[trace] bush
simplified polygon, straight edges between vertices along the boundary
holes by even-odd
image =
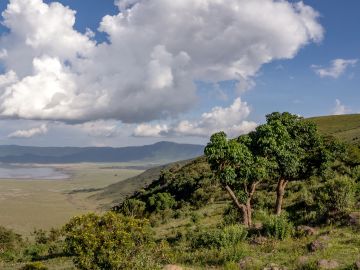
[[[355,197],[356,187],[355,182],[351,178],[344,176],[338,176],[334,178],[329,180],[320,188],[319,188],[315,198],[318,211],[320,217],[324,217],[328,220],[336,220],[340,218],[350,210],[354,205],[355,201]]]
[[[125,216],[136,217],[140,218],[144,217],[144,215],[146,208],[146,203],[140,200],[136,199],[126,199],[117,210],[119,212],[125,215]]]
[[[223,228],[201,230],[192,234],[188,236],[191,241],[191,245],[193,249],[202,248],[215,248],[219,249],[225,247],[233,246],[246,239],[247,231],[243,226],[239,225],[233,225],[229,226],[226,226]]]
[[[64,227],[65,241],[65,248],[68,254],[75,256],[73,260],[75,265],[80,269],[158,269],[158,263],[160,263],[167,258],[163,247],[156,244],[152,239],[153,234],[150,229],[146,220],[127,217],[111,212],[109,212],[101,216],[91,214],[75,217]]]
[[[238,209],[233,206],[233,204],[232,204],[225,208],[223,215],[223,223],[226,225],[231,225],[238,224],[242,222],[242,215]]]
[[[0,227],[0,253],[2,253],[2,252],[15,249],[18,245],[22,243],[22,239],[20,235],[15,233],[14,231],[1,226]]]
[[[27,264],[20,269],[21,270],[47,270],[48,268],[40,262],[33,262],[35,263],[31,263]]]
[[[292,236],[294,232],[294,227],[292,223],[288,221],[288,220],[285,214],[278,216],[274,215],[270,215],[264,216],[263,221],[263,231],[266,236],[275,238],[281,240],[283,240],[287,238]]]
[[[24,256],[29,260],[34,261],[39,260],[47,256],[48,247],[44,244],[40,244],[34,243],[36,244],[31,244],[26,247],[24,251]]]
[[[163,193],[158,193],[151,196],[148,200],[149,210],[152,212],[159,212],[166,209],[170,209],[174,207],[176,203],[175,199],[172,197],[170,193],[165,193],[167,192]]]

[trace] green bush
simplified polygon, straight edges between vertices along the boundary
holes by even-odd
[[[24,251],[24,257],[31,261],[39,260],[43,258],[48,255],[48,250],[47,245],[43,244],[33,243],[35,244],[31,244],[27,245]]]
[[[319,215],[329,220],[336,220],[340,218],[350,210],[354,206],[355,200],[356,185],[354,181],[350,178],[345,176],[338,176],[334,178],[327,181],[323,186],[318,189],[315,199]]]
[[[27,264],[21,268],[19,269],[22,270],[47,270],[48,268],[40,262],[33,262],[35,263],[31,263]]]
[[[225,208],[223,215],[223,223],[226,225],[231,225],[238,224],[242,222],[242,215],[238,209],[233,206],[233,204],[230,204],[229,206]]]
[[[12,250],[16,248],[17,246],[23,242],[21,237],[18,233],[17,235],[13,230],[0,226],[0,253],[1,253],[8,250]]]
[[[32,234],[34,236],[35,240],[36,243],[41,244],[47,244],[49,241],[49,237],[48,239],[47,232],[44,230],[40,229],[38,230],[34,230]]]
[[[176,201],[175,200],[171,195],[172,194],[168,193],[164,192],[166,193],[158,193],[151,196],[148,200],[149,210],[152,212],[159,212],[166,209],[170,209],[174,207],[176,205]]]
[[[146,203],[140,200],[136,199],[126,199],[117,210],[119,212],[125,215],[125,216],[142,218],[144,215],[146,208]]]
[[[94,214],[89,214],[72,218],[70,222],[64,226],[65,242],[65,249],[69,255],[74,256],[74,264],[80,269],[158,269],[158,264],[163,262],[166,258],[165,249],[161,246],[157,245],[152,239],[153,234],[150,229],[146,220],[127,217],[111,212],[109,212],[101,216]]]
[[[193,249],[202,248],[215,248],[219,249],[225,247],[233,246],[246,239],[247,231],[243,226],[239,225],[232,225],[230,226],[225,226],[224,228],[208,229],[201,230],[192,234],[188,236],[191,241],[191,245]]]
[[[283,240],[287,238],[292,236],[294,232],[294,227],[292,223],[288,221],[287,217],[284,214],[279,216],[273,215],[268,215],[264,216],[263,223],[263,231],[266,236],[275,238],[276,239]]]

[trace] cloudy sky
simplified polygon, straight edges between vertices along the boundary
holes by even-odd
[[[233,136],[248,132],[264,121],[264,116],[274,111],[288,111],[305,116],[352,113],[360,112],[360,35],[358,27],[360,23],[360,0],[348,0],[341,4],[336,0],[281,1],[277,0],[115,0],[0,0],[1,19],[0,34],[0,144],[52,146],[112,146],[141,145],[163,140],[179,142],[206,143],[211,133],[222,130]]]

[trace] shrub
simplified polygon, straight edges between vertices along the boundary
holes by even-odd
[[[354,206],[356,189],[355,183],[351,178],[344,176],[338,176],[334,178],[329,180],[320,188],[319,188],[315,198],[318,211],[319,215],[329,220],[336,220],[340,218],[345,214]]]
[[[48,239],[47,232],[44,230],[41,229],[37,230],[33,230],[35,231],[31,234],[34,236],[35,240],[36,243],[41,244],[47,244],[49,241],[49,237]]]
[[[230,226],[225,226],[224,228],[208,229],[199,231],[189,235],[191,240],[191,245],[193,249],[202,248],[217,248],[217,249],[225,247],[233,246],[244,240],[246,237],[248,232],[243,226],[239,225],[232,225]]]
[[[292,223],[288,221],[287,216],[283,214],[279,216],[273,215],[268,215],[264,216],[263,223],[263,231],[266,236],[275,238],[281,240],[283,240],[287,238],[292,236],[294,232],[294,227]]]
[[[146,203],[140,200],[136,199],[126,199],[121,205],[118,210],[118,211],[126,216],[142,218],[144,215],[146,208]]]
[[[226,225],[233,225],[238,224],[242,222],[242,215],[240,211],[231,204],[229,206],[225,208],[223,215],[223,223]]]
[[[175,199],[172,197],[170,193],[164,192],[166,193],[158,193],[151,196],[148,200],[148,204],[151,212],[159,212],[166,209],[170,209],[174,207],[176,203]]]
[[[12,250],[16,248],[16,246],[17,246],[22,243],[22,239],[20,235],[15,233],[13,230],[0,226],[0,252],[3,252],[8,250]]]
[[[196,212],[192,212],[190,215],[190,218],[192,222],[196,224],[199,223],[199,222],[201,218],[200,214]]]
[[[24,255],[27,259],[32,261],[39,260],[43,258],[47,255],[47,250],[48,252],[47,246],[44,244],[40,244],[34,243],[36,244],[31,244],[26,247],[24,251]]]
[[[68,254],[75,256],[73,260],[76,266],[81,269],[156,269],[159,263],[166,259],[166,254],[162,247],[156,244],[152,239],[153,234],[150,230],[147,220],[131,218],[120,215],[113,212],[109,212],[101,216],[94,214],[89,214],[78,217],[74,217],[64,228],[65,240],[65,248]]]

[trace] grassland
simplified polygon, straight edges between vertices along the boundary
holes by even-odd
[[[336,137],[347,142],[354,144],[360,144],[360,114],[350,114],[348,115],[338,115],[318,117],[308,118],[312,121],[317,124],[320,132],[326,135],[331,135]]]
[[[84,164],[50,165],[59,169],[63,170],[70,175],[70,179],[58,180],[31,180],[9,179],[0,179],[0,224],[13,229],[17,232],[27,236],[36,228],[48,229],[52,227],[57,227],[61,226],[73,216],[91,211],[100,211],[103,204],[110,203],[106,198],[99,199],[95,199],[93,195],[97,193],[99,189],[109,185],[140,174],[143,170],[127,168],[133,164],[96,164],[84,163]]]

